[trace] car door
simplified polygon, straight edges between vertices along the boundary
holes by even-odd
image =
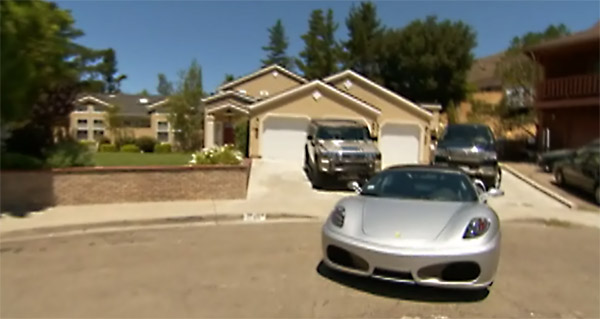
[[[586,191],[594,193],[598,174],[600,170],[600,153],[596,152],[590,152],[586,159],[582,165],[581,170],[581,175],[579,179],[581,184],[581,188]]]
[[[585,179],[583,170],[591,154],[587,151],[578,152],[573,159],[568,167],[564,172],[566,181],[567,180],[568,184],[575,186],[578,188],[585,189]]]

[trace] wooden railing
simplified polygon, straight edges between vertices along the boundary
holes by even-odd
[[[553,78],[544,80],[538,85],[536,93],[538,101],[566,99],[572,98],[591,97],[598,96],[600,93],[600,85],[599,74],[590,74],[588,75],[581,75],[558,78]]]

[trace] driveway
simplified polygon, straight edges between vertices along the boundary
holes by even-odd
[[[551,227],[531,223],[511,222],[503,223],[503,245],[497,278],[489,294],[439,290],[389,283],[342,275],[320,267],[320,223],[279,223],[191,227],[46,238],[34,240],[2,243],[0,263],[0,318],[109,318],[228,317],[295,318],[306,317],[458,318],[599,318],[599,229]]]

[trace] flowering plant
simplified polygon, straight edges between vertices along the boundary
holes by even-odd
[[[236,149],[233,145],[225,145],[223,146],[217,146],[210,148],[206,148],[192,155],[192,159],[189,164],[203,165],[210,164],[223,164],[236,165],[241,163],[243,159],[242,153]]]

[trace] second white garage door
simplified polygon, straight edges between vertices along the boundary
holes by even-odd
[[[382,155],[382,168],[400,164],[415,164],[419,162],[420,146],[420,139],[421,131],[419,126],[414,124],[388,123],[382,126],[378,145]]]
[[[307,129],[309,124],[309,119],[305,118],[276,116],[269,116],[264,120],[263,125],[262,137],[260,139],[262,159],[283,161],[296,163],[302,165],[304,158],[304,146],[306,142]]]

